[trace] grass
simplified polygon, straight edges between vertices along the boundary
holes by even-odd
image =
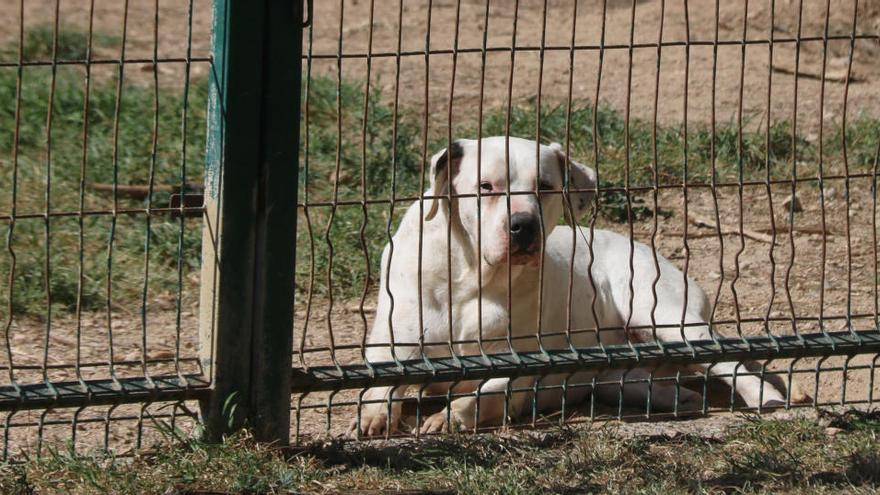
[[[42,61],[51,60],[56,46],[56,33],[53,25],[38,25],[30,28],[25,32],[24,41],[21,47],[21,56],[24,61]],[[57,36],[57,60],[85,60],[87,56],[89,36],[87,32],[59,25]],[[93,33],[92,48],[113,46],[120,44],[120,38],[97,31]],[[0,47],[0,59],[13,61],[18,59],[19,51],[18,43]]]
[[[0,69],[0,191],[0,215],[9,215],[14,207],[17,215],[80,211],[80,179],[85,180],[84,210],[113,210],[113,195],[94,189],[95,183],[140,184],[172,185],[201,181],[205,144],[206,85],[203,81],[192,84],[186,97],[187,117],[185,154],[182,138],[184,97],[182,89],[162,87],[157,95],[151,85],[124,79],[117,109],[117,74],[94,76],[88,93],[89,113],[84,117],[85,69],[79,66],[59,66],[53,75],[52,68],[28,66],[21,70],[21,95],[17,98],[19,76],[17,68]],[[4,222],[4,248],[0,254],[0,303],[4,309],[11,296],[13,312],[28,314],[47,314],[49,291],[54,311],[71,311],[79,301],[84,311],[106,307],[108,279],[112,290],[111,305],[128,308],[142,299],[145,282],[144,270],[148,231],[150,252],[148,298],[176,293],[178,252],[181,256],[184,277],[198,269],[201,237],[200,223],[161,215],[153,216],[148,229],[145,216],[119,216],[114,222],[111,216],[85,216],[81,225],[75,216],[65,217],[21,219],[12,224]],[[40,28],[27,32],[24,49],[27,58],[51,58],[52,29]],[[59,57],[83,58],[86,35],[67,29],[59,39]],[[150,201],[119,196],[118,208],[146,208]],[[169,192],[153,194],[153,207],[168,206]],[[79,235],[83,235],[81,300],[79,283],[80,261]],[[95,46],[114,42],[112,37],[96,35]],[[15,260],[15,270],[11,289],[6,283]],[[48,128],[50,95],[52,100],[51,133]],[[155,158],[152,151],[154,128],[157,136]],[[84,121],[88,123],[88,135],[83,136]],[[107,261],[112,244],[112,265]],[[21,114],[16,127],[16,110]],[[13,206],[13,185],[17,196]]]
[[[482,494],[603,493],[875,493],[880,486],[880,417],[877,412],[850,411],[843,414],[827,413],[821,420],[807,419],[780,420],[743,417],[723,428],[719,436],[626,434],[612,425],[603,428],[575,427],[539,432],[491,435],[465,435],[389,444],[365,444],[321,443],[289,452],[256,443],[243,433],[231,436],[216,446],[190,440],[127,460],[100,454],[84,455],[63,451],[15,465],[0,465],[0,490],[4,493],[277,493],[346,493],[360,490]]]
[[[86,149],[84,206],[86,210],[108,210],[114,207],[111,195],[93,189],[94,183],[149,184],[169,186],[201,181],[205,150],[207,81],[194,79],[189,88],[185,154],[181,130],[185,96],[180,88],[163,86],[157,95],[143,77],[123,79],[121,105],[116,109],[117,75],[91,78],[88,118],[84,118],[84,67],[64,64],[53,73],[52,67],[29,66],[22,69],[17,171],[13,164],[18,68],[0,68],[0,206],[0,215],[11,214],[13,181],[16,185],[16,214],[41,214],[50,211],[79,211],[84,120],[89,124]],[[144,296],[147,234],[151,250],[146,299],[177,293],[179,255],[187,298],[195,295],[201,237],[199,221],[191,220],[181,228],[181,219],[156,214],[148,228],[144,216],[120,216],[115,222],[107,215],[85,217],[81,228],[77,217],[20,219],[13,224],[3,221],[4,245],[0,255],[0,312],[11,299],[15,313],[46,315],[51,294],[53,311],[72,311],[79,301],[84,310],[106,308],[108,284],[113,307],[139,308]],[[741,136],[734,122],[718,126],[714,135],[708,127],[691,124],[687,130],[687,173],[685,177],[685,129],[674,125],[657,128],[656,159],[652,125],[632,119],[628,131],[622,114],[587,101],[576,101],[569,116],[564,105],[544,105],[541,110],[541,140],[564,142],[569,120],[572,157],[599,170],[601,186],[649,186],[655,181],[666,184],[724,181],[790,178],[792,163],[797,162],[799,177],[817,173],[818,144],[792,132],[790,122],[773,122],[766,134],[758,123],[746,123]],[[314,76],[308,85],[309,129],[303,127],[299,199],[311,203],[414,197],[423,189],[422,168],[429,156],[446,145],[445,133],[433,129],[425,142],[420,116],[403,106],[395,118],[391,100],[373,87],[364,115],[364,83]],[[297,236],[297,288],[301,295],[311,288],[316,295],[351,298],[374,286],[381,250],[408,204],[373,203],[365,209],[359,204],[309,208],[300,214]],[[846,130],[850,173],[872,171],[880,129],[880,119],[855,116]],[[600,194],[601,215],[612,223],[646,219],[654,212],[636,195],[630,212],[624,192],[606,190]],[[53,28],[42,26],[27,32],[23,52],[26,60],[51,59],[55,44]],[[512,135],[535,136],[536,102],[527,99],[512,106],[510,125]],[[58,37],[59,58],[83,59],[88,35],[63,26]],[[825,173],[843,173],[840,128],[827,130],[824,152]],[[507,118],[505,109],[489,109],[484,118],[483,135],[504,134]],[[109,50],[119,42],[114,37],[95,32],[94,48]],[[467,121],[454,128],[454,136],[476,137],[476,123]],[[119,208],[145,208],[148,201],[120,197]],[[153,206],[167,206],[169,193],[155,193]],[[5,58],[17,57],[18,46],[0,47]],[[151,145],[154,126],[158,137],[154,165]],[[83,282],[80,289],[80,229],[83,236],[82,263]],[[53,98],[51,133],[47,126],[50,94]],[[14,258],[16,263],[11,292],[7,283]],[[593,149],[595,113],[598,148]]]

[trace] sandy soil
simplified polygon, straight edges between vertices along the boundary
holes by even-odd
[[[104,48],[94,54],[94,58],[113,57],[118,58],[122,38],[126,39],[126,59],[152,58],[156,37],[158,41],[157,53],[160,58],[177,58],[186,56],[189,31],[189,8],[192,3],[192,57],[205,57],[210,55],[212,19],[212,2],[208,0],[177,1],[173,0],[157,0],[153,2],[122,2],[102,0],[64,0],[60,2],[53,0],[25,0],[23,15],[19,0],[1,0],[3,21],[0,25],[0,39],[7,43],[18,43],[21,15],[24,20],[25,33],[35,27],[50,27],[54,25],[56,5],[58,7],[59,21],[62,30],[71,29],[87,32],[90,18],[90,4],[94,2],[94,33],[111,36],[117,41],[116,46]],[[158,4],[158,32],[154,39],[154,30]],[[126,16],[127,3],[127,25],[123,22]]]
[[[212,0],[177,1],[173,0],[157,0],[153,2],[125,2],[95,0],[93,20],[95,37],[92,59],[100,61],[119,60],[125,39],[125,59],[136,63],[126,64],[124,79],[130,83],[152,84],[153,79],[151,62],[155,51],[158,59],[177,59],[173,62],[158,63],[159,83],[162,88],[178,88],[182,85],[184,65],[181,61],[187,57],[188,47],[192,58],[211,57]],[[57,5],[60,30],[88,32],[91,0],[40,0],[24,2],[24,12],[18,0],[0,0],[0,43],[17,48],[22,18],[25,32],[37,27],[53,27]],[[92,76],[99,81],[114,78],[118,75],[117,64],[100,63],[92,66]],[[194,63],[190,69],[192,78],[208,76],[208,63]],[[13,52],[0,57],[1,63],[13,63],[17,61],[17,53]],[[111,42],[102,41],[97,35],[102,35]],[[192,3],[192,17],[189,12]]]
[[[373,44],[372,79],[390,96],[397,86],[396,54],[399,38],[401,104],[428,113],[430,122],[441,129],[447,123],[450,104],[453,121],[474,122],[481,98],[482,60],[480,50],[485,32],[487,49],[482,100],[486,107],[506,105],[511,94],[514,102],[537,95],[539,87],[545,103],[551,105],[566,101],[570,82],[572,98],[595,100],[599,82],[598,100],[624,112],[629,104],[633,117],[652,120],[659,65],[659,102],[657,113],[659,122],[679,124],[684,120],[684,99],[687,94],[687,122],[709,122],[714,114],[718,122],[734,121],[741,102],[743,117],[754,122],[792,118],[796,106],[801,127],[817,130],[822,115],[826,124],[842,120],[850,41],[829,41],[825,73],[836,82],[825,81],[824,113],[820,111],[822,40],[801,43],[799,72],[813,76],[797,78],[798,92],[795,99],[795,44],[786,42],[775,43],[771,69],[767,40],[795,39],[798,35],[798,1],[776,2],[774,29],[771,35],[770,2],[750,2],[746,13],[743,2],[722,2],[716,17],[714,1],[676,1],[608,1],[603,24],[602,1],[579,1],[576,17],[572,1],[548,0],[545,32],[541,0],[520,0],[518,15],[514,16],[514,0],[490,2],[488,24],[485,20],[485,1],[461,0],[458,31],[456,27],[457,1],[432,0],[430,42],[431,55],[426,105],[425,96],[427,0],[405,2],[401,13],[394,2],[376,2],[372,32]],[[337,75],[336,53],[348,56],[341,64],[342,77],[365,77],[367,48],[370,35],[370,1],[345,2],[344,12],[337,2],[316,2],[312,55],[315,73]],[[846,101],[850,112],[864,111],[876,116],[880,103],[875,81],[880,73],[880,45],[875,41],[857,41],[853,52],[852,76]],[[825,1],[804,0],[801,38],[822,37],[825,23]],[[828,25],[829,35],[851,35],[853,28],[852,2],[833,0]],[[877,36],[880,2],[861,2],[855,32]],[[573,63],[569,61],[574,18],[576,52]],[[510,50],[515,34],[517,47],[512,74]],[[598,48],[602,41],[603,26],[605,51],[601,68]],[[464,52],[455,58],[449,53],[456,46]],[[662,40],[665,45],[660,56],[654,44]],[[742,39],[756,42],[743,50]],[[541,68],[542,35],[546,49]],[[768,88],[771,96],[769,120],[767,100]],[[631,37],[637,49],[627,50]],[[454,74],[454,99],[449,97]],[[717,57],[713,45],[717,27]],[[692,45],[688,50],[683,46],[689,39]]]
[[[683,122],[686,95],[688,123],[730,122],[742,106],[742,115],[754,122],[792,118],[796,107],[800,125],[810,132],[859,113],[880,116],[878,41],[856,41],[849,84],[844,83],[851,53],[848,40],[828,43],[824,105],[820,103],[823,42],[802,42],[800,53],[802,78],[793,76],[795,44],[776,43],[771,63],[766,43],[728,45],[712,47],[716,29],[720,40],[743,40],[758,40],[770,38],[769,2],[751,2],[747,13],[740,2],[722,2],[716,21],[713,1],[690,1],[686,17],[683,1],[646,0],[634,3],[608,0],[604,26],[606,51],[598,80],[602,3],[582,0],[574,17],[570,1],[549,0],[543,71],[537,49],[516,52],[512,84],[510,47],[515,20],[517,47],[541,47],[542,1],[522,0],[515,19],[512,1],[495,1],[490,5],[484,89],[481,96],[481,46],[485,25],[483,1],[462,1],[457,46],[467,51],[456,58],[452,120],[473,122],[481,99],[486,108],[507,104],[509,91],[514,101],[536,95],[539,85],[545,105],[566,101],[570,81],[572,99],[594,99],[599,81],[599,101],[639,118],[652,119],[659,65],[658,121],[677,124]],[[769,234],[771,201],[777,229],[777,245],[725,233],[720,241],[714,229],[687,225],[680,191],[665,191],[659,205],[673,214],[658,223],[656,249],[700,282],[717,302],[715,316],[721,334],[736,335],[736,320],[770,317],[769,329],[780,334],[791,333],[790,317],[818,315],[820,293],[828,329],[844,328],[848,306],[855,329],[873,328],[877,296],[873,226],[875,219],[868,180],[853,180],[849,204],[845,201],[842,182],[827,184],[837,192],[826,194],[826,233],[822,234],[818,190],[811,186],[799,186],[798,194],[806,211],[797,215],[796,230],[789,238],[782,202],[789,194],[788,186],[774,187],[769,198],[764,187],[744,188],[741,210],[735,187],[716,191],[722,230],[737,230],[740,210],[744,228]],[[389,96],[400,84],[402,109],[427,117],[434,130],[447,125],[454,57],[447,53],[431,54],[427,90],[425,80],[426,0],[406,1],[402,12],[399,84],[396,65],[398,27],[396,2],[378,2],[374,16],[371,78]],[[341,24],[339,2],[317,2],[312,43],[313,73],[335,75],[341,30],[342,77],[365,77],[367,42],[370,35],[369,0],[347,0]],[[847,358],[771,362],[770,369],[795,369],[797,382],[822,402],[865,400],[880,393],[880,381],[871,369],[815,372],[842,365]],[[356,301],[337,301],[331,311],[326,301],[315,301],[302,358],[310,365],[330,363],[329,353],[323,351],[332,327],[337,344],[358,346],[373,314],[359,315]],[[301,404],[316,406],[303,411],[298,426],[303,434],[341,433],[355,409],[339,403],[356,400],[357,390],[305,397]],[[158,56],[186,56],[187,3],[161,0]],[[109,376],[106,314],[84,314],[81,362],[100,363],[84,371],[89,378]],[[16,365],[41,365],[45,320],[17,318],[9,335]],[[173,307],[157,305],[147,320],[148,358],[159,360],[173,358],[177,332]],[[126,57],[152,58],[154,5],[130,1]],[[134,361],[140,359],[142,326],[136,312],[117,311],[112,321],[115,360]],[[431,15],[430,51],[450,50],[455,44],[456,1],[434,0]],[[60,314],[53,319],[49,363],[71,363],[75,358],[75,318]],[[210,45],[210,1],[194,0],[193,56],[208,56]],[[778,40],[797,37],[797,2],[779,0],[771,36]],[[122,2],[97,1],[96,28],[121,38]],[[825,25],[824,1],[804,1],[801,37],[821,37]],[[181,325],[181,359],[197,356],[197,308],[186,308]],[[828,25],[830,35],[848,35],[852,30],[852,2],[833,0]],[[0,0],[0,42],[18,37],[18,1]],[[880,3],[863,0],[855,30],[861,34],[880,32]],[[24,14],[26,27],[51,22],[55,2],[27,0]],[[687,205],[692,216],[715,218],[713,195],[705,190],[690,190]],[[61,3],[62,25],[87,26],[87,0],[67,0]],[[89,408],[87,413],[97,418],[82,444],[101,445],[107,408]],[[110,440],[125,450],[137,439],[129,423],[112,423]],[[10,428],[10,448],[33,442],[35,427]],[[640,241],[650,242],[654,228],[651,220],[635,223],[632,234]],[[664,43],[692,42],[687,57],[684,45],[664,47],[658,61],[657,42],[662,17]],[[19,382],[41,381],[42,371],[34,368],[17,372]],[[761,335],[767,330],[762,322],[738,325],[745,335]],[[359,362],[361,350],[352,348],[336,354],[342,363]],[[296,302],[298,343],[305,320],[303,301]],[[569,60],[572,20],[576,20],[574,75]],[[17,413],[11,421],[34,424],[40,413]],[[849,366],[877,362],[875,355],[850,359]],[[50,371],[51,378],[72,379],[70,368]],[[70,423],[56,427],[58,440],[69,437]],[[138,406],[125,406],[110,412],[137,415]],[[139,366],[118,365],[118,372],[140,374]],[[147,71],[131,71],[131,78],[149,80]],[[630,234],[626,225],[611,224],[602,226]],[[627,51],[630,36],[643,47]],[[803,322],[800,331],[816,330],[815,324]],[[118,53],[108,49],[97,56],[114,58]],[[158,364],[155,373],[168,371],[168,364]],[[70,419],[73,411],[52,412]],[[0,354],[0,367],[9,365]],[[687,250],[682,237],[687,227]]]

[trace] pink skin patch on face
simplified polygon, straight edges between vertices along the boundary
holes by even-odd
[[[515,249],[510,256],[510,261],[511,265],[539,266],[541,258],[540,247],[540,241],[536,241],[530,245],[527,249]]]
[[[511,265],[518,266],[529,266],[536,267],[540,264],[541,258],[539,243],[535,243],[525,251],[517,251],[511,252],[509,260]],[[494,260],[487,256],[488,253],[484,253],[484,260],[491,266],[505,265],[508,261],[508,256],[509,246],[505,246],[494,258]]]

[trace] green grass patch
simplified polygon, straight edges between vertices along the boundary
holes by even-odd
[[[29,28],[24,35],[24,43],[19,47],[18,43],[12,43],[0,48],[0,59],[9,60],[18,60],[20,47],[22,59],[27,62],[52,60],[54,54],[57,60],[86,60],[89,46],[89,34],[76,28],[60,25],[57,34],[53,25],[40,25]],[[92,35],[92,49],[117,46],[121,40],[116,36],[112,36],[96,30]]]
[[[503,494],[592,493],[875,493],[880,486],[880,430],[877,413],[852,411],[820,420],[740,418],[721,428],[719,436],[629,434],[612,426],[602,429],[575,427],[545,431],[498,435],[466,435],[375,444],[321,443],[294,450],[282,450],[253,442],[246,434],[233,435],[217,446],[189,440],[129,459],[120,459],[104,454],[85,455],[62,451],[16,465],[0,465],[0,490],[4,493],[181,493],[204,492],[235,493],[338,493],[407,490],[418,493]]]
[[[32,66],[0,70],[0,215],[37,215],[49,212],[79,212],[83,179],[82,209],[92,211],[148,207],[149,200],[120,196],[116,205],[111,194],[94,189],[95,184],[135,184],[178,185],[184,182],[200,182],[204,165],[206,81],[193,82],[185,96],[182,88],[161,88],[157,95],[153,87],[122,79],[121,98],[117,99],[118,77],[94,77],[87,96],[84,67],[64,65],[56,68]],[[11,297],[14,312],[46,314],[50,293],[53,309],[65,311],[75,309],[78,299],[85,310],[106,307],[108,282],[112,291],[111,305],[130,306],[143,296],[147,245],[149,236],[149,265],[148,299],[177,291],[179,253],[184,277],[199,267],[201,228],[199,221],[189,219],[182,228],[180,219],[155,214],[148,228],[145,216],[85,216],[81,223],[76,216],[22,219],[3,222],[4,245],[0,253],[0,307],[4,308]],[[59,40],[59,53],[72,58],[80,57],[84,34],[66,30]],[[37,58],[45,56],[46,29],[38,29],[27,34],[25,52]],[[153,194],[153,207],[168,207],[169,192]],[[110,37],[96,35],[96,42],[109,42]],[[186,130],[183,124],[184,105],[188,108]],[[12,270],[15,262],[11,288],[6,282]],[[153,155],[154,131],[157,145]],[[89,108],[85,115],[86,96]]]

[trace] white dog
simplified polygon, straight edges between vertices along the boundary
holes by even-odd
[[[452,346],[458,355],[479,355],[478,336],[493,341],[482,345],[485,353],[509,351],[506,337],[510,331],[515,351],[539,351],[538,331],[545,350],[597,345],[597,327],[621,329],[601,332],[602,344],[626,344],[625,328],[652,326],[652,312],[657,325],[674,325],[656,329],[656,339],[667,342],[682,341],[681,321],[697,325],[683,327],[687,340],[711,339],[707,325],[711,307],[703,290],[658,254],[660,277],[656,287],[656,305],[651,288],[657,275],[654,255],[649,247],[636,243],[632,254],[629,239],[612,232],[596,230],[591,242],[589,229],[556,225],[564,213],[570,226],[590,208],[597,177],[592,169],[568,159],[558,144],[547,146],[519,138],[492,137],[481,140],[460,140],[432,157],[429,196],[459,195],[450,202],[438,198],[411,205],[382,257],[378,307],[365,357],[372,363],[421,358],[419,343],[427,356],[449,356],[450,346],[429,344],[470,341]],[[505,402],[504,390],[531,388],[537,377],[461,382],[455,385],[455,393],[480,393],[452,400],[448,408],[427,418],[420,427],[422,432],[498,424],[505,414],[516,418],[534,398],[526,392],[513,393]],[[407,386],[372,388],[366,391],[359,424],[352,424],[353,432],[373,436],[400,428],[401,401],[387,401],[404,397]],[[622,399],[627,403],[645,405],[648,393],[656,410],[696,410],[702,403],[701,394],[666,382],[655,382],[650,387],[647,382],[626,384]],[[732,376],[743,369],[740,363],[730,362],[702,366],[734,386],[749,407],[785,403],[779,389],[753,375]],[[559,409],[563,393],[557,388],[537,393],[538,409]],[[655,337],[651,329],[630,330],[630,338],[649,341]],[[576,401],[590,393],[588,386],[568,391],[567,400]],[[597,375],[594,371],[578,372],[570,382],[585,383]],[[541,385],[561,385],[566,375],[543,377]],[[630,369],[626,377],[647,378],[651,370]],[[622,377],[624,371],[608,371],[599,376],[603,380]],[[606,399],[618,400],[618,388],[604,392]],[[633,295],[630,291],[630,256],[634,267]],[[567,175],[569,194],[561,195]]]

